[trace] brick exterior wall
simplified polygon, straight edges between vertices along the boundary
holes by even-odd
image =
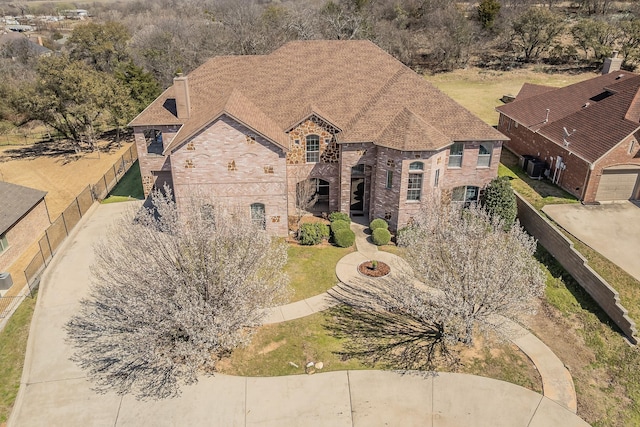
[[[50,224],[47,208],[44,199],[43,199],[34,207],[21,219],[5,233],[9,245],[8,249],[0,254],[0,271],[6,271],[7,269],[25,250],[39,239]]]
[[[147,152],[147,143],[144,134],[145,130],[157,130],[162,132],[162,136],[163,148],[166,148],[172,141],[179,128],[179,126],[138,126],[134,127],[134,138],[137,150],[144,192],[146,198],[154,187],[161,188],[165,182],[172,187],[171,174],[171,165],[169,156],[164,156]],[[160,181],[158,183],[158,177],[160,177]]]
[[[592,202],[596,200],[596,196],[599,183],[604,170],[611,167],[628,165],[634,167],[640,166],[640,144],[638,140],[640,137],[640,133],[636,133],[635,135],[631,135],[619,143],[608,153],[596,162],[591,172],[586,190],[584,196],[584,202]],[[636,193],[635,197],[640,199],[640,194]]]
[[[518,219],[527,232],[534,236],[539,242],[577,281],[589,294],[633,343],[637,343],[637,335],[636,324],[628,315],[627,309],[621,305],[618,292],[589,266],[585,258],[575,250],[571,241],[565,237],[563,233],[557,229],[520,196],[517,193]]]
[[[284,151],[247,128],[228,118],[223,116],[173,152],[171,158],[173,186],[177,203],[187,202],[194,190],[209,193],[217,200],[232,205],[246,206],[247,215],[250,215],[250,204],[261,203],[265,205],[266,227],[271,234],[284,236],[288,234],[287,213],[286,163]]]
[[[442,152],[445,156],[442,163],[441,179],[441,189],[448,190],[461,186],[474,186],[482,188],[497,176],[498,168],[502,146],[502,142],[491,142],[492,146],[492,152],[489,167],[478,167],[478,161],[479,151],[481,142],[477,141],[473,142],[465,142],[461,167],[449,167],[449,147]]]
[[[637,147],[629,154],[629,148],[632,139],[637,141],[640,135],[630,136],[619,143],[616,147],[592,164],[570,152],[570,147],[563,147],[528,129],[505,116],[501,114],[498,127],[500,131],[512,139],[504,145],[517,155],[533,155],[547,162],[553,176],[557,157],[561,156],[566,166],[565,170],[561,172],[557,184],[568,192],[586,203],[595,202],[599,182],[604,169],[608,167],[624,165],[631,165],[640,166],[640,156]],[[638,146],[637,142],[633,145]]]

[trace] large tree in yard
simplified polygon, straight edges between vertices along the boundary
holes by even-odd
[[[123,219],[95,249],[96,259],[92,269],[93,281],[89,298],[82,301],[80,310],[66,325],[68,337],[74,349],[73,359],[85,370],[97,391],[135,394],[139,398],[164,398],[179,395],[181,385],[195,383],[200,374],[214,372],[218,359],[237,347],[248,343],[256,326],[260,325],[264,313],[262,309],[279,303],[286,293],[287,277],[282,271],[287,255],[285,243],[275,240],[252,224],[248,212],[240,211],[233,207],[203,202],[204,197],[195,198],[178,211],[169,191],[164,195],[157,191],[152,194],[153,207],[139,212],[134,221]]]
[[[518,225],[505,232],[502,221],[476,206],[465,208],[457,204],[446,204],[434,199],[426,203],[412,225],[403,233],[398,243],[406,247],[406,259],[413,272],[396,272],[395,278],[359,286],[344,286],[334,293],[345,304],[336,310],[338,320],[336,328],[347,341],[347,355],[361,357],[370,362],[382,362],[393,368],[406,369],[433,369],[442,358],[450,355],[451,344],[473,345],[475,332],[494,332],[500,335],[508,331],[506,319],[518,321],[533,313],[544,290],[544,276],[533,255],[537,243]]]
[[[550,49],[554,43],[564,31],[564,25],[561,18],[553,12],[544,8],[531,7],[517,18],[512,24],[512,43],[513,47],[523,53],[525,61],[531,61],[539,58],[542,53]]]
[[[25,121],[39,120],[50,126],[62,135],[77,144],[78,149],[83,142],[93,148],[98,134],[108,126],[121,126],[133,117],[136,111],[127,89],[112,75],[95,70],[83,62],[71,60],[65,56],[41,57],[37,69],[37,78],[35,83],[25,83],[18,96],[14,97],[13,102],[16,111],[20,113]]]

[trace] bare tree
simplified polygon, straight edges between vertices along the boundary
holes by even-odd
[[[504,231],[504,224],[498,216],[492,217],[477,206],[462,208],[458,203],[444,204],[435,199],[426,204],[408,233],[399,242],[407,247],[408,260],[421,282],[440,291],[433,296],[432,302],[444,317],[439,321],[445,325],[445,333],[466,344],[472,344],[475,329],[482,331],[501,331],[503,318],[522,321],[526,315],[535,313],[538,299],[544,292],[544,275],[533,256],[537,243],[517,223],[508,231]],[[421,292],[419,288],[407,287],[407,292],[414,294]],[[405,295],[406,300],[410,301],[410,295]]]
[[[317,189],[314,180],[307,178],[300,179],[303,174],[297,173],[293,175],[296,176],[296,210],[298,227],[304,214],[307,213],[310,208],[314,206],[318,199]]]
[[[68,339],[74,348],[73,360],[85,370],[99,392],[115,391],[119,394],[133,393],[138,397],[159,399],[178,395],[182,384],[193,384],[201,373],[213,373],[218,358],[233,349],[249,342],[254,328],[260,324],[263,314],[262,308],[277,304],[283,296],[288,280],[282,269],[286,261],[286,246],[252,225],[248,213],[229,207],[206,203],[199,197],[182,204],[179,213],[169,190],[165,195],[156,190],[152,195],[153,207],[138,214],[135,221],[121,221],[110,233],[106,241],[97,245],[90,298],[82,300],[80,312],[66,324]]]

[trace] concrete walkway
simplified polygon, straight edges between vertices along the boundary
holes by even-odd
[[[544,396],[575,413],[577,409],[577,400],[572,377],[560,359],[540,340],[526,329],[514,322],[505,319],[509,333],[508,339],[522,350],[535,365],[542,379]],[[341,259],[336,266],[336,274],[340,282],[347,284],[355,285],[367,279],[357,271],[358,266],[363,262],[374,259],[387,263],[392,269],[390,276],[391,280],[401,272],[410,272],[410,268],[403,259],[390,253],[381,251],[372,243],[370,237],[366,232],[367,227],[357,223],[352,223],[351,228],[356,235],[356,244],[357,252],[349,254]],[[327,293],[269,310],[265,323],[275,323],[300,318],[328,308],[337,302]]]
[[[380,371],[343,371],[318,374],[267,378],[249,378],[220,375],[201,378],[198,384],[183,388],[182,397],[156,402],[140,402],[130,396],[100,395],[92,391],[83,371],[68,359],[72,351],[65,341],[63,326],[79,307],[78,301],[88,293],[89,266],[93,261],[92,244],[106,236],[109,223],[124,213],[127,203],[95,206],[83,219],[63,245],[44,275],[31,327],[20,390],[8,426],[340,426],[415,425],[435,427],[468,426],[542,427],[551,426],[583,427],[588,425],[565,407],[546,397],[513,384],[476,376],[442,373],[415,373],[403,374]],[[323,305],[305,302],[311,311],[322,309]],[[281,307],[283,319],[290,312]]]

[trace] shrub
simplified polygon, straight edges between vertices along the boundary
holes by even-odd
[[[322,241],[323,237],[316,223],[303,223],[300,227],[298,234],[298,240],[300,244],[305,245],[314,245],[318,244]]]
[[[484,190],[481,199],[481,204],[484,210],[488,212],[491,216],[499,216],[504,222],[504,226],[505,230],[509,230],[514,223],[517,213],[517,207],[516,198],[508,177],[499,177],[492,180]]]
[[[410,238],[411,234],[415,232],[415,226],[414,226],[409,225],[397,231],[396,238],[396,242],[399,247],[406,247],[408,244],[408,239]]]
[[[370,223],[369,228],[373,231],[377,229],[388,229],[388,225],[386,221],[382,219],[375,219]]]
[[[391,238],[391,234],[387,229],[383,228],[378,228],[373,230],[372,235],[372,240],[375,245],[380,246],[385,245],[389,243]]]
[[[329,215],[329,219],[332,223],[338,220],[342,220],[347,222],[348,223],[352,222],[348,214],[341,212],[333,212]]]
[[[348,229],[343,229],[335,231],[333,236],[334,242],[337,246],[345,248],[353,246],[355,242],[355,234],[352,230]]]
[[[323,223],[315,223],[319,235],[324,238],[329,238],[330,236],[330,230],[328,225]]]
[[[331,230],[334,234],[335,233],[339,230],[348,229],[350,229],[350,223],[346,221],[342,220],[337,220],[331,223]]]

